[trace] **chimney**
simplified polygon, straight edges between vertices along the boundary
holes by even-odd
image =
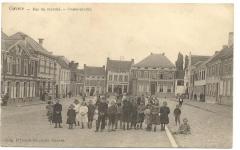
[[[109,59],[111,58],[107,57],[107,61],[111,60]]]
[[[228,43],[228,47],[233,47],[234,40],[234,36],[233,32],[229,32]]]
[[[165,53],[162,53],[163,56],[165,56]]]
[[[223,44],[222,49],[224,49],[228,48],[228,45],[224,45]]]
[[[104,65],[101,67],[105,69],[105,65]]]
[[[131,59],[132,64],[134,64],[134,59]]]
[[[26,48],[27,44],[27,39],[26,41],[27,35],[23,34],[21,34],[22,40],[24,41],[24,45]]]
[[[84,69],[86,66],[86,64],[84,64]]]
[[[39,40],[39,45],[43,46],[43,40],[45,39],[42,38],[37,39]]]

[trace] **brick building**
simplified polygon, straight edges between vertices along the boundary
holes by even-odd
[[[131,67],[134,62],[133,58],[131,61],[114,60],[110,60],[110,58],[107,58],[106,75],[106,88],[108,93],[111,94],[118,94],[128,93],[129,91],[129,81],[130,71]]]
[[[185,69],[184,82],[185,89],[185,93],[188,97],[190,99],[195,100],[193,99],[197,100],[196,94],[194,98],[194,94],[195,78],[198,77],[195,72],[196,72],[196,68],[199,66],[203,67],[202,69],[201,67],[201,71],[197,71],[200,75],[201,72],[201,78],[197,79],[198,80],[196,84],[199,86],[203,86],[205,85],[204,81],[200,81],[203,80],[205,80],[206,73],[205,69],[204,71],[204,65],[202,66],[200,65],[205,61],[207,61],[210,57],[210,56],[192,55],[191,56],[191,52],[188,57],[189,58],[189,62]],[[201,93],[204,89],[201,87],[197,88],[200,90],[198,93]]]
[[[138,63],[132,66],[131,71],[131,89],[130,93],[134,95],[143,95],[141,94],[150,95],[156,95],[162,97],[170,97],[174,96],[174,76],[176,68],[175,67],[173,63],[166,57],[164,53],[160,54],[154,54],[152,53],[144,59]]]
[[[71,81],[70,74],[69,61],[63,56],[57,56],[55,57],[57,66],[56,73],[56,83],[55,88],[56,92],[56,97],[61,98],[63,98],[67,96],[70,91],[70,85]]]
[[[33,98],[37,96],[39,96],[37,90],[37,84],[39,80],[37,76],[38,72],[38,59],[36,55],[32,49],[31,49],[26,41],[25,36],[21,39],[14,38],[13,36],[9,37],[6,34],[2,33],[1,45],[1,78],[2,76],[1,83],[1,89],[2,94],[8,92],[10,100],[16,101],[17,100],[23,100],[29,98]]]
[[[92,96],[100,94],[105,94],[105,78],[106,74],[105,70],[105,66],[99,67],[91,66],[87,66],[85,63],[84,65],[84,93],[88,96]]]
[[[206,65],[207,69],[206,88],[206,97],[209,103],[216,103],[221,104],[232,105],[233,99],[233,33],[229,33],[229,40],[230,38],[228,45],[224,45],[220,52],[217,53]]]

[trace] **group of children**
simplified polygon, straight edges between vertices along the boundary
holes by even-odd
[[[132,97],[123,97],[122,102],[114,99],[108,101],[103,97],[101,98],[99,97],[94,105],[92,100],[88,100],[88,104],[84,101],[80,102],[79,100],[74,100],[73,104],[70,105],[67,112],[67,124],[69,125],[69,129],[73,129],[73,126],[80,126],[83,130],[87,125],[87,128],[91,129],[94,120],[96,123],[96,133],[101,125],[101,131],[102,131],[107,127],[108,131],[114,131],[118,128],[118,124],[120,129],[127,130],[134,128],[135,129],[143,129],[143,123],[145,122],[147,131],[152,131],[156,132],[158,125],[161,125],[161,131],[165,129],[165,125],[169,123],[169,119],[168,117],[170,110],[168,106],[166,101],[164,101],[162,106],[160,106],[159,101],[156,97],[151,97],[147,99]],[[187,118],[183,119],[183,123],[184,124],[180,125],[180,118],[181,112],[180,105],[177,105],[174,111],[175,121],[176,125],[179,125],[179,131],[176,132],[176,134],[180,133],[181,134],[186,134],[190,132],[190,127],[187,122]],[[48,111],[47,114],[50,121],[51,119],[51,110],[49,104],[47,107]]]

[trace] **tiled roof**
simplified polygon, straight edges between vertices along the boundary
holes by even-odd
[[[194,64],[199,63],[200,60],[202,62],[207,60],[211,57],[209,56],[207,56],[195,55],[191,55],[191,65],[196,65]]]
[[[8,51],[9,47],[10,47],[19,41],[15,40],[3,39],[2,39],[1,42],[1,49],[7,51]]]
[[[84,74],[84,69],[77,69],[77,73]]]
[[[217,60],[221,59],[230,58],[228,57],[233,57],[233,47],[226,47],[224,48],[219,52],[215,55],[213,56],[215,57],[211,57],[213,58],[206,63],[211,63]]]
[[[138,63],[133,66],[140,67],[155,67],[170,68],[175,67],[173,63],[163,54],[154,54],[152,53],[144,59]]]
[[[7,39],[8,38],[7,34],[5,34],[2,30],[1,33],[1,39]]]
[[[57,63],[58,63],[62,68],[69,69],[69,65],[68,64],[65,60],[65,57],[63,56],[56,56]]]
[[[32,49],[38,52],[40,52],[44,54],[51,55],[52,55],[52,53],[48,51],[44,48],[37,42],[29,36],[21,32],[18,32],[14,34],[9,37],[10,39],[15,40],[23,40],[25,35],[26,40],[29,45],[29,47],[32,47],[29,49]]]
[[[115,72],[128,72],[130,69],[133,62],[134,61],[126,61],[116,60],[112,60],[108,59],[107,62],[107,70],[109,70]]]
[[[87,75],[105,75],[105,68],[101,67],[89,66],[84,66],[84,74]]]

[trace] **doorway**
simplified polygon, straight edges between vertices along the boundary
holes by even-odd
[[[157,86],[156,82],[151,82],[150,91],[151,91],[151,95],[155,95],[156,91],[156,84]]]

